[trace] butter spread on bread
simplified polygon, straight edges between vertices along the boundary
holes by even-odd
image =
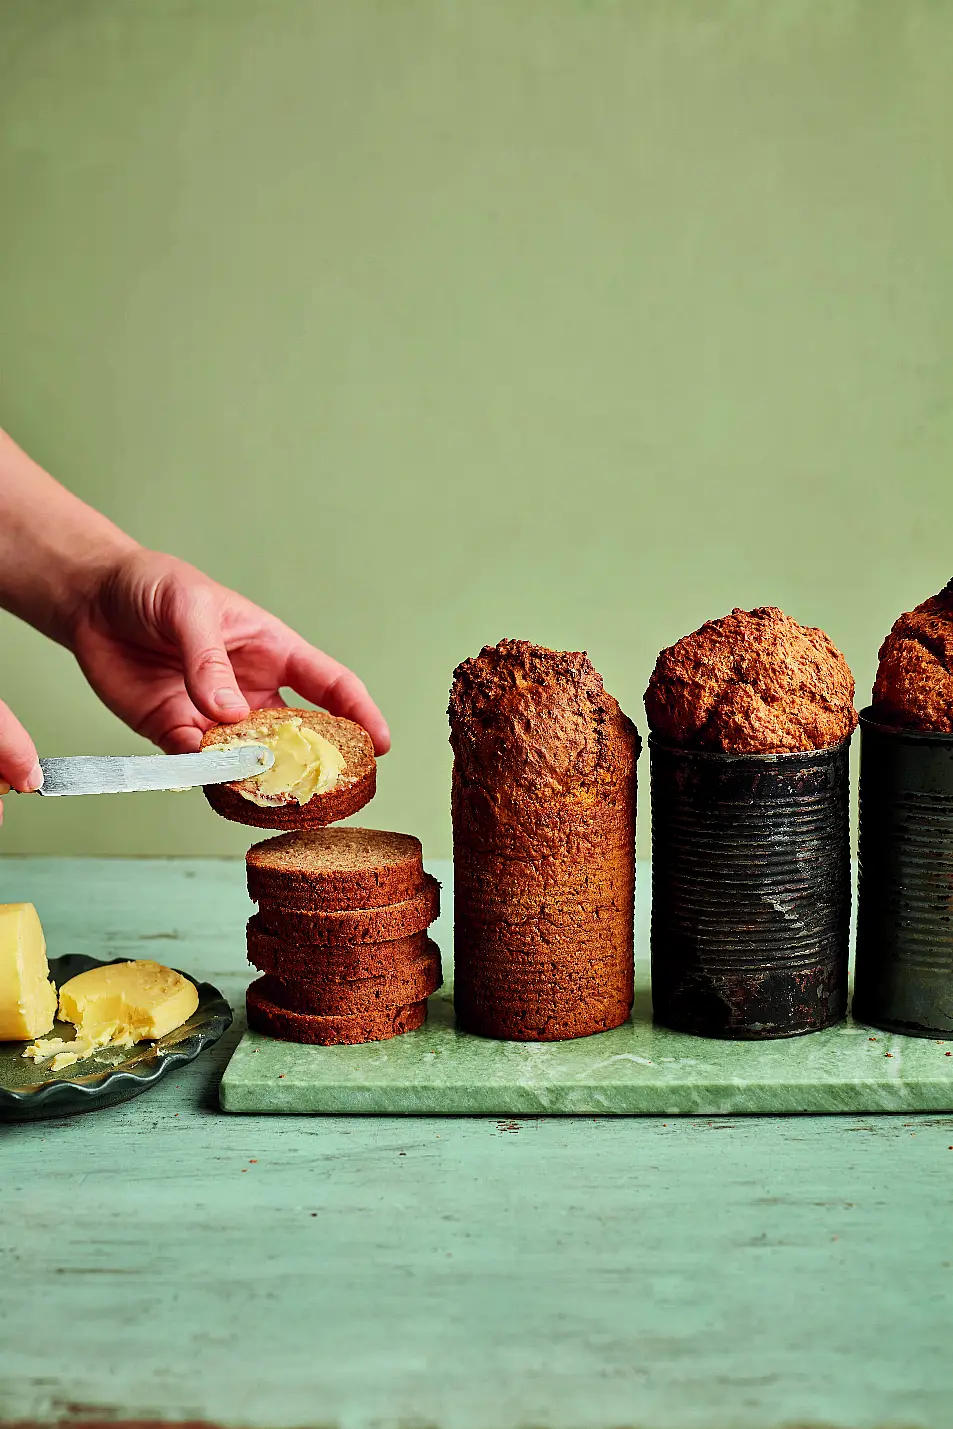
[[[60,989],[59,1018],[75,1025],[75,1037],[71,1040],[55,1038],[37,1042],[23,1053],[37,1062],[52,1057],[52,1071],[60,1070],[106,1047],[130,1047],[141,1041],[160,1039],[189,1019],[198,1007],[198,993],[194,984],[178,972],[152,961],[135,961],[97,966],[68,980]]]
[[[0,1041],[19,1040],[39,1036],[52,1030],[57,1004],[56,989],[50,980],[45,941],[39,918],[33,905],[28,903],[0,904]]]
[[[302,806],[316,795],[327,791],[334,787],[345,767],[345,758],[337,748],[315,729],[305,726],[298,717],[290,717],[285,721],[270,728],[248,729],[239,739],[223,741],[218,747],[227,748],[259,743],[273,751],[276,759],[270,769],[235,786],[243,798],[264,807],[277,801],[293,800]]]

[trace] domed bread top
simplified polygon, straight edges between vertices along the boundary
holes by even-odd
[[[800,626],[778,608],[764,607],[748,611],[735,608],[730,615],[708,622],[660,653],[644,698],[650,728],[669,744],[733,754],[803,752],[833,747],[850,737],[858,721],[853,704],[855,683],[845,658],[822,630]]]
[[[604,688],[602,679],[584,652],[560,652],[519,640],[504,640],[460,664],[455,671],[449,704],[450,741],[455,757],[455,778],[459,784],[481,784],[498,774],[497,793],[501,803],[519,804],[522,818],[527,801],[533,805],[572,798],[585,800],[587,791],[596,794],[606,783],[630,780],[641,745],[634,725]]]
[[[323,827],[357,812],[373,797],[376,787],[376,765],[371,738],[359,724],[317,710],[281,708],[254,711],[249,717],[234,724],[212,726],[202,738],[202,749],[260,743],[276,751],[275,763],[266,773],[233,783],[206,786],[204,793],[212,809],[230,820],[252,826],[279,829]]]
[[[879,667],[874,687],[872,712],[879,722],[922,731],[953,733],[953,583],[953,579],[939,593],[898,618],[879,650]]]

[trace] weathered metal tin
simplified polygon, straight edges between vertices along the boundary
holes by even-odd
[[[674,748],[650,737],[653,854],[652,869],[652,981],[655,1020],[669,1027],[698,1035],[732,1039],[769,1039],[803,1034],[837,1024],[845,1015],[847,1002],[851,885],[850,870],[848,741],[823,751],[773,755],[729,755]]]
[[[857,1020],[885,1029],[913,1035],[946,1037],[953,1033],[953,735],[889,728],[876,723],[868,710],[861,713],[861,744],[858,927],[852,1012]]]

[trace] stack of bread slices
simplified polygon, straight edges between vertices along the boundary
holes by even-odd
[[[210,805],[226,818],[259,827],[290,830],[252,846],[246,857],[249,895],[260,907],[247,926],[248,959],[263,975],[248,988],[246,1003],[249,1027],[281,1039],[317,1045],[353,1044],[387,1039],[424,1025],[428,997],[442,985],[441,954],[427,932],[439,913],[439,884],[423,870],[421,843],[411,835],[364,829],[327,827],[362,808],[375,793],[376,768],[371,738],[354,722],[306,709],[260,710],[238,724],[214,727],[204,736],[203,747],[258,743],[275,750],[274,774],[205,789]]]
[[[423,870],[421,844],[413,836],[351,827],[289,833],[252,846],[246,857],[249,895],[260,911],[247,922],[248,960],[265,975],[249,988],[246,1001],[250,1027],[285,1040],[324,1045],[382,1040],[420,1027],[426,1019],[427,999],[442,982],[440,951],[426,932],[439,913],[439,884]]]

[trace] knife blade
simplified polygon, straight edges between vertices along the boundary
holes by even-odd
[[[156,791],[175,791],[203,785],[238,781],[264,772],[274,764],[274,752],[261,745],[250,744],[228,749],[209,749],[205,751],[178,755],[110,756],[85,756],[41,758],[39,762],[44,775],[44,785],[36,792],[45,797],[52,797]]]

